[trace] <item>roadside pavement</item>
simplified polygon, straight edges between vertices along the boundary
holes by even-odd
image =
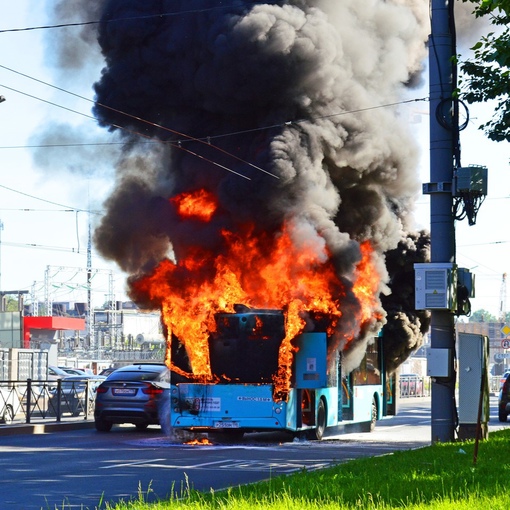
[[[85,420],[82,416],[81,418],[76,418],[66,419],[59,422],[47,420],[43,421],[39,420],[28,424],[26,423],[14,422],[8,425],[4,424],[0,424],[0,436],[5,436],[27,434],[43,434],[73,430],[94,428],[94,419]]]

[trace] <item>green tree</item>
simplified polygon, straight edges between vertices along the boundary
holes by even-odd
[[[463,91],[462,96],[468,103],[482,103],[491,100],[495,100],[495,112],[493,118],[480,126],[490,140],[499,141],[510,141],[510,27],[510,0],[463,0],[463,2],[470,2],[475,5],[473,13],[477,17],[487,17],[494,29],[481,39],[471,48],[474,53],[472,58],[461,62],[460,67],[463,75],[462,84]]]
[[[17,299],[15,299],[11,296],[6,296],[6,299],[5,310],[9,312],[18,311],[19,309],[19,304]]]
[[[493,315],[489,312],[483,309],[479,309],[481,310],[474,311],[471,315],[469,319],[469,322],[498,322],[498,319]]]

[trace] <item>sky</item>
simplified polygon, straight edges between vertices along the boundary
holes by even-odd
[[[78,81],[57,71],[51,63],[51,48],[47,41],[48,29],[0,33],[1,63],[0,93],[6,99],[0,106],[0,156],[2,161],[0,184],[0,219],[2,223],[0,251],[1,286],[2,291],[21,290],[35,291],[35,298],[44,302],[46,289],[50,289],[52,301],[87,302],[86,275],[89,222],[93,229],[100,216],[102,204],[113,184],[113,169],[109,157],[101,158],[101,146],[92,145],[94,154],[84,144],[104,144],[112,141],[112,135],[97,127],[91,113],[92,103],[77,98],[29,78],[34,78],[91,99],[94,73],[86,80]],[[109,293],[111,280],[116,300],[127,300],[124,290],[125,275],[117,270],[116,266],[99,257],[92,245],[91,256],[93,272],[92,295],[93,305],[101,307]],[[51,24],[42,2],[20,1],[3,15],[0,29],[22,28]],[[74,144],[69,147],[47,148],[35,147],[46,142],[40,137],[49,134],[51,126],[62,124],[68,128],[61,135],[62,143]],[[25,303],[29,302],[33,296],[26,296]],[[93,70],[99,75],[100,66]],[[111,151],[119,150],[115,144]]]
[[[0,218],[3,228],[0,232],[0,290],[34,290],[35,300],[44,301],[46,288],[54,301],[86,302],[86,279],[88,228],[99,220],[103,205],[114,183],[113,161],[120,148],[115,136],[98,127],[91,114],[94,81],[100,77],[101,63],[95,54],[85,72],[78,77],[71,71],[64,72],[52,64],[53,50],[48,41],[51,31],[62,29],[23,30],[12,32],[1,32],[8,29],[35,27],[54,24],[44,7],[49,3],[20,0],[3,13],[0,25],[0,94],[7,99],[0,104]],[[471,120],[461,135],[462,165],[478,164],[488,166],[488,195],[478,214],[476,225],[470,227],[466,220],[456,223],[458,266],[470,269],[476,277],[476,296],[472,301],[472,310],[484,309],[497,316],[501,311],[503,274],[510,270],[510,229],[506,222],[510,215],[509,143],[490,142],[477,127],[492,114],[489,106],[469,106]],[[93,306],[101,306],[107,298],[109,277],[114,281],[115,300],[125,300],[125,275],[111,263],[101,258],[92,245],[92,265],[94,272],[92,283]],[[429,182],[429,126],[428,103],[420,100],[407,106],[421,156],[417,172],[422,182]],[[428,196],[418,196],[415,211],[417,228],[429,228],[430,210]],[[58,130],[59,147],[40,147]],[[425,74],[424,87],[414,91],[411,97],[422,98],[427,95]],[[63,90],[72,92],[89,100],[66,94]]]

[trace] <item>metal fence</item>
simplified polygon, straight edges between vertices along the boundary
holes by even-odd
[[[426,377],[421,377],[417,375],[412,374],[408,375],[401,375],[399,379],[400,398],[419,397],[430,396],[430,378]]]
[[[413,397],[430,396],[430,378],[411,375],[402,375],[400,378],[400,396],[403,398]],[[489,376],[489,392],[493,395],[498,395],[502,382],[502,376]]]
[[[491,394],[497,395],[504,380],[501,376],[490,376],[489,379],[489,390]]]
[[[101,381],[83,378],[70,381],[60,379],[55,381],[29,379],[13,381],[0,381],[0,424],[25,423],[30,423],[49,420],[59,422],[68,418],[82,417],[86,420],[93,418],[95,395],[95,389]]]

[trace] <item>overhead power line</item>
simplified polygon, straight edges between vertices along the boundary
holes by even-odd
[[[79,27],[91,25],[108,24],[126,21],[130,21],[159,18],[173,17],[191,14],[195,14],[217,10],[231,8],[231,6],[229,5],[206,8],[175,12],[170,12],[155,14],[135,16],[101,20],[94,20],[79,22],[72,22],[28,27],[4,29],[0,29],[0,33],[20,32],[71,27]]]
[[[88,210],[79,208],[76,208],[38,197],[0,184],[0,188],[2,188],[15,193],[23,195],[36,200],[51,204],[56,206],[61,207],[67,210],[71,210],[74,212],[84,212],[94,214],[100,214],[99,211]]]
[[[0,68],[4,69],[78,98],[110,110],[133,119],[170,132],[182,137],[165,142],[161,142],[149,139],[144,142],[149,144],[166,143],[183,150],[187,150],[181,146],[187,142],[192,141],[204,143],[211,147],[210,140],[224,138],[245,134],[307,123],[325,119],[360,113],[417,102],[428,101],[428,97],[415,98],[389,103],[333,113],[326,115],[313,117],[308,119],[287,120],[279,123],[219,134],[213,134],[198,138],[188,135],[128,113],[108,106],[85,97],[0,64]],[[7,149],[57,147],[90,146],[124,145],[124,142],[114,142],[80,143],[76,142],[67,144],[49,144],[18,146],[0,146],[1,149]],[[0,86],[59,108],[67,110],[95,121],[98,120],[91,115],[57,104],[13,88],[0,84]],[[238,160],[274,177],[279,178],[265,170],[239,158],[216,146],[212,147]],[[105,123],[111,126],[145,138],[149,138],[145,134],[133,131],[119,125],[111,123]]]
[[[74,248],[69,248],[56,246],[44,245],[33,243],[22,243],[6,242],[2,240],[2,246],[8,246],[24,248],[32,248],[53,251],[58,251],[72,253],[81,255],[85,254]]]
[[[208,141],[201,140],[160,125],[92,100],[35,78],[1,65],[0,67],[30,79],[79,98],[133,119],[173,133],[186,138],[192,140],[205,144],[257,170],[279,179],[276,175],[266,170],[240,158],[227,151],[216,146],[211,145]],[[198,158],[224,169],[245,179],[250,180],[250,178],[240,173],[225,166],[198,154],[191,150],[183,147],[180,143],[176,143],[171,141],[163,141],[160,143],[165,143],[184,151]],[[80,115],[95,121],[97,120],[95,117],[38,97],[8,86],[0,84],[0,86],[10,90],[57,107]],[[103,121],[106,124],[134,135],[148,139],[151,137],[134,130],[129,129],[119,124]]]
[[[31,76],[0,64],[1,68],[78,98],[132,119],[171,133],[181,138],[160,142],[169,144],[173,147],[186,152],[246,179],[251,180],[250,178],[214,161],[210,160],[183,146],[186,142],[194,141],[204,144],[244,164],[278,179],[278,176],[219,147],[211,144],[211,140],[290,126],[313,122],[320,120],[365,112],[417,102],[428,101],[429,97],[415,98],[389,103],[333,113],[304,119],[290,120],[275,124],[263,126],[221,134],[214,134],[199,138],[186,134],[140,117],[109,106],[73,92],[67,90]],[[0,84],[8,89],[55,106],[78,114],[95,121],[96,117],[57,104],[18,90]],[[104,123],[132,134],[151,140],[149,136],[117,124],[103,121]],[[119,142],[111,142],[116,144]]]

